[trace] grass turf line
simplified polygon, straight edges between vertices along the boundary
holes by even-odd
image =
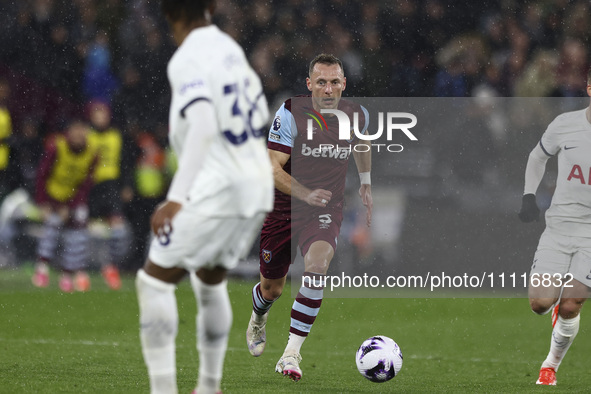
[[[275,373],[274,368],[287,340],[291,303],[289,288],[271,309],[268,326],[268,344],[263,356],[254,359],[246,349],[244,333],[251,309],[250,289],[255,282],[231,280],[229,286],[234,318],[225,365],[222,388],[225,393],[265,393],[462,392],[587,392],[591,376],[586,364],[591,347],[589,336],[589,322],[583,309],[580,333],[559,370],[557,388],[535,386],[538,369],[548,350],[551,329],[549,316],[539,317],[530,312],[526,299],[325,299],[319,316],[302,351],[303,380],[295,383]],[[138,331],[138,310],[133,278],[124,278],[122,291],[109,291],[99,276],[92,275],[92,290],[87,293],[62,294],[57,288],[57,276],[53,272],[49,289],[33,289],[28,272],[21,270],[0,270],[0,393],[68,392],[105,393],[148,393],[148,378],[141,354]],[[400,344],[404,357],[404,365],[399,375],[390,382],[378,384],[367,381],[355,370],[354,353],[364,339],[375,334],[389,335]],[[177,342],[177,364],[179,393],[188,393],[194,388],[197,368],[197,352],[195,348],[195,299],[188,283],[183,282],[177,291],[180,324]]]

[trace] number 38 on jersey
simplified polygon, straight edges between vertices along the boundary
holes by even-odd
[[[242,83],[236,83],[224,85],[223,98],[224,105],[227,105],[227,110],[228,116],[221,120],[221,128],[226,139],[234,145],[241,145],[250,137],[259,138],[264,135],[263,126],[264,128],[268,113],[267,104],[262,91],[254,87],[251,87],[250,80],[246,77]]]

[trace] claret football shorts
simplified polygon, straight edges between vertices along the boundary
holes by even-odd
[[[338,237],[343,216],[341,208],[325,208],[298,217],[284,218],[278,215],[270,214],[266,219],[262,229],[259,255],[260,261],[260,271],[263,277],[269,279],[276,279],[284,277],[287,273],[296,256],[296,252],[298,245],[303,256],[305,255],[312,244],[317,241],[327,241],[336,252]]]

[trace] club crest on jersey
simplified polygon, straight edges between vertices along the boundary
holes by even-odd
[[[327,131],[328,129],[327,124],[323,116],[319,113],[313,110],[314,114],[307,112],[304,113],[312,118],[313,119],[308,119],[307,122],[307,136],[309,140],[312,140],[313,137],[312,137],[315,132],[315,130],[318,128],[314,127],[313,120],[317,123],[320,128],[320,131],[324,131],[325,127]]]
[[[346,140],[348,143],[352,143],[355,137],[354,130],[355,129],[351,128],[350,133],[350,138]]]
[[[270,250],[262,249],[262,252],[261,252],[263,260],[265,263],[269,263],[271,261],[272,257],[272,253]]]
[[[272,128],[275,132],[276,131],[280,130],[281,126],[281,119],[280,115],[277,115],[274,119],[272,126]]]

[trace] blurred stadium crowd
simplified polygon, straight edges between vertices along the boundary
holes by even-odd
[[[272,111],[287,97],[304,93],[308,62],[319,52],[333,53],[344,61],[348,96],[403,97],[464,97],[481,96],[584,97],[586,73],[590,63],[588,46],[591,35],[591,14],[589,1],[552,0],[463,2],[439,0],[399,0],[395,1],[357,0],[255,0],[251,1],[219,0],[215,22],[243,46],[252,64],[261,76]],[[140,240],[146,236],[146,224],[153,207],[165,194],[172,167],[167,155],[167,116],[169,97],[166,74],[166,64],[174,50],[165,21],[160,17],[159,1],[145,0],[9,0],[0,2],[0,109],[11,122],[0,122],[0,154],[7,152],[7,161],[0,160],[0,199],[16,188],[32,188],[36,166],[48,137],[63,130],[65,121],[75,116],[88,116],[89,103],[104,102],[111,108],[112,123],[122,133],[123,149],[120,185],[126,214]],[[157,171],[159,176],[140,176],[145,168]],[[135,266],[142,263],[136,255]]]

